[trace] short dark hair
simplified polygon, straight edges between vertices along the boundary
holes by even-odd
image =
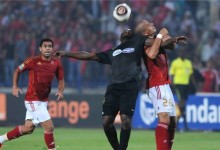
[[[42,47],[44,41],[45,42],[51,42],[52,44],[52,48],[53,46],[54,45],[52,40],[48,38],[44,38],[46,39],[42,39],[39,44],[39,47]]]

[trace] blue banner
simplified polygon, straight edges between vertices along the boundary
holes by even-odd
[[[136,106],[133,118],[132,123],[133,128],[142,128],[146,129],[146,128],[150,129],[151,128],[155,128],[158,119],[157,118],[155,111],[153,107],[152,101],[150,99],[147,94],[145,94],[139,93],[138,100],[137,98]]]
[[[190,95],[186,104],[186,115],[188,128],[191,130],[220,130],[220,95],[217,95],[208,94],[204,95]],[[152,129],[156,127],[157,123],[158,120],[154,109],[151,101],[147,94],[141,93],[140,93],[137,100],[135,113],[134,113],[132,125],[133,125],[133,128],[137,128]],[[178,128],[181,129],[183,126],[183,120],[181,117],[178,124]]]
[[[220,96],[190,96],[187,102],[186,109],[186,113],[187,123],[189,128],[195,130],[220,130]]]

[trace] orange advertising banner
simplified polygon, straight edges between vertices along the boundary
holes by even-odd
[[[4,94],[0,94],[0,121],[4,121],[7,119],[6,115],[7,117],[6,112],[6,95]]]

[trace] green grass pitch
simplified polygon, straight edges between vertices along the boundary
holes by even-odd
[[[106,138],[102,129],[87,129],[65,128],[55,128],[55,137],[57,148],[57,150],[112,150]],[[220,132],[185,132],[181,133],[177,132],[175,137],[175,141],[173,146],[173,150],[220,150]],[[4,143],[3,150],[46,150],[43,137],[43,129],[39,127],[35,131],[32,135],[28,135],[12,141]],[[131,136],[128,148],[128,150],[155,150],[154,131],[152,130],[136,130],[132,129]],[[13,128],[5,127],[0,127],[0,135]],[[119,135],[119,129],[118,132]]]

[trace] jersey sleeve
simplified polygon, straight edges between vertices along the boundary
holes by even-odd
[[[27,58],[23,63],[19,65],[17,69],[18,69],[19,72],[23,72],[27,70],[30,70],[33,66],[34,61],[33,57],[29,57],[31,58]]]
[[[112,63],[111,57],[112,49],[108,50],[104,52],[96,53],[96,54],[99,59],[99,61],[98,62],[103,64],[107,64],[111,65]]]
[[[57,80],[62,80],[64,77],[64,70],[62,65],[60,61],[58,59],[57,61],[57,69],[56,76]]]

